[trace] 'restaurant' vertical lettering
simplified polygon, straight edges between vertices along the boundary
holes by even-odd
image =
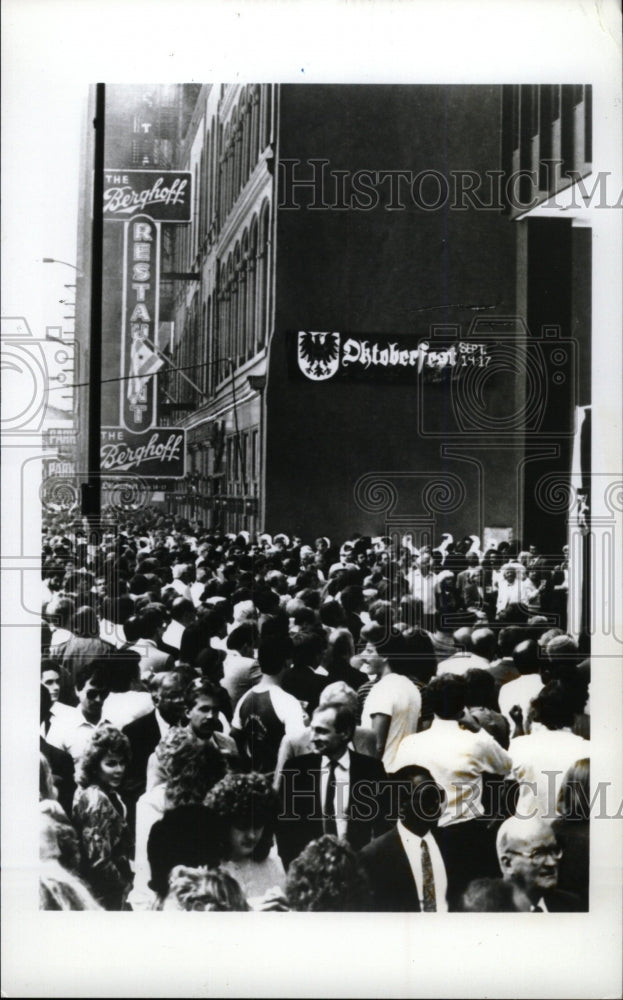
[[[159,225],[147,216],[142,216],[127,223],[125,229],[126,250],[125,259],[123,318],[123,375],[125,384],[121,394],[121,422],[128,429],[136,432],[146,430],[156,423],[156,395],[154,386],[153,347],[157,338],[157,327],[159,252]]]

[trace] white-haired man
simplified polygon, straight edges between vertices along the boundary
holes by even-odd
[[[503,822],[497,833],[496,848],[503,880],[512,883],[514,904],[519,910],[533,912],[576,912],[582,909],[579,897],[557,889],[559,863],[562,853],[550,823],[540,818],[527,819],[515,816]]]

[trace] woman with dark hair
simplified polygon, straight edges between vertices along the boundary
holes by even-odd
[[[345,842],[332,835],[326,835],[310,843],[292,863],[288,872],[286,894],[291,909],[297,911],[327,911],[342,912],[367,911],[372,908],[370,890],[366,874],[352,848]]]
[[[152,893],[150,907],[140,907],[162,910],[169,891],[169,875],[179,865],[195,868],[202,866],[213,868],[218,867],[222,854],[222,832],[220,822],[213,812],[201,804],[195,803],[168,810],[164,815],[151,829],[147,844],[147,855],[151,876],[148,885]]]
[[[69,705],[76,706],[78,701],[75,689],[75,682],[77,674],[83,665],[96,659],[112,655],[115,648],[112,644],[101,639],[99,633],[99,621],[96,613],[90,606],[81,606],[75,613],[72,620],[72,634],[64,648],[61,661],[61,686],[60,701]]]
[[[227,774],[206,797],[205,804],[218,818],[223,825],[224,839],[223,845],[224,869],[238,881],[253,909],[261,906],[260,899],[268,892],[282,890],[285,886],[285,874],[281,860],[275,853],[271,853],[278,810],[278,801],[267,776],[256,772],[245,774]]]
[[[121,910],[127,908],[126,900],[132,881],[129,859],[130,841],[126,819],[126,808],[118,792],[123,779],[130,754],[129,740],[113,726],[101,725],[95,731],[80,761],[78,779],[79,787],[74,797],[73,822],[80,841],[81,855],[81,875],[97,899],[106,910]]]

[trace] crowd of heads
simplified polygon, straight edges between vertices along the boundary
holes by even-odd
[[[392,673],[410,678],[422,693],[422,726],[436,718],[474,725],[479,713],[488,712],[492,735],[507,749],[513,728],[499,716],[499,681],[491,667],[506,665],[514,677],[538,673],[542,686],[525,717],[513,718],[516,735],[540,726],[552,730],[571,729],[586,712],[590,677],[588,649],[567,632],[568,554],[540,555],[535,546],[504,543],[482,552],[476,536],[416,547],[412,538],[354,536],[338,545],[323,536],[305,541],[297,535],[214,534],[202,525],[148,510],[137,512],[92,536],[86,524],[61,513],[44,518],[42,569],[45,593],[42,617],[42,732],[46,733],[56,704],[76,708],[96,728],[78,763],[75,777],[80,790],[95,786],[122,794],[131,763],[129,739],[115,726],[101,724],[105,701],[111,694],[146,693],[168,728],[154,754],[166,792],[165,826],[150,844],[153,882],[161,909],[245,910],[248,906],[238,884],[221,867],[238,850],[261,862],[273,846],[279,804],[270,775],[257,773],[242,752],[221,753],[209,740],[235,708],[223,693],[224,660],[230,653],[256,662],[263,677],[281,682],[290,671],[311,669],[324,680],[316,702],[306,707],[312,748],[323,754],[329,745],[348,747],[361,724],[364,696],[377,678]],[[286,894],[289,908],[305,910],[366,910],[370,900],[368,880],[355,853],[347,844],[328,834],[308,845],[289,868]],[[501,879],[475,879],[461,901],[464,910],[514,910],[532,851],[552,847],[542,829],[515,828],[512,816],[499,827],[497,844]],[[57,871],[42,882],[42,906],[63,906]],[[577,780],[566,784],[561,808],[567,817],[582,812],[575,789],[583,771],[579,763]],[[441,658],[471,654],[475,664],[463,672],[436,672]],[[42,769],[42,802],[58,798],[48,773]],[[68,898],[85,900],[80,881],[67,875]],[[550,876],[558,861],[553,847],[544,864]],[[46,816],[47,837],[52,825],[71,822]],[[175,628],[179,643],[171,647],[165,637]],[[146,646],[162,655],[143,655]]]

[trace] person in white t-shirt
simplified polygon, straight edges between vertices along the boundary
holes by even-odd
[[[376,735],[377,752],[388,774],[395,769],[395,759],[402,739],[416,732],[420,718],[422,703],[420,692],[416,684],[403,672],[406,668],[407,662],[404,656],[400,656],[400,643],[394,639],[378,650],[383,660],[380,679],[371,689],[363,706],[362,719],[362,726],[373,729]]]
[[[590,758],[590,742],[574,734],[571,728],[574,718],[574,706],[572,697],[560,681],[550,681],[531,702],[527,720],[528,734],[511,739],[509,750],[513,766],[513,777],[520,783],[520,793],[516,808],[516,816],[524,818],[538,816],[552,820],[556,817],[558,796],[566,771],[579,760]]]

